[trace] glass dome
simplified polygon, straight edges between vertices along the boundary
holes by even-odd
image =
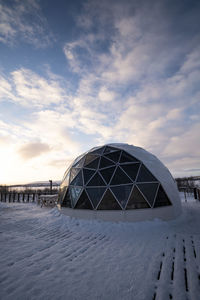
[[[151,171],[146,165],[142,159],[137,158],[126,151],[124,147],[119,147],[120,143],[117,147],[108,145],[94,148],[75,159],[71,166],[67,170],[64,175],[59,192],[59,204],[63,207],[67,207],[75,209],[102,210],[124,210],[143,209],[154,208],[173,205],[172,204],[160,180],[153,175]],[[138,149],[144,149],[136,147]]]

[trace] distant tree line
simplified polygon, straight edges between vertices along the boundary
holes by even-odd
[[[178,189],[181,190],[183,188],[194,189],[196,187],[200,187],[200,176],[193,176],[189,177],[185,177],[179,178],[174,179],[176,180]]]

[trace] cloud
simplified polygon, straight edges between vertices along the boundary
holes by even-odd
[[[40,155],[49,151],[50,151],[50,149],[49,145],[44,143],[38,142],[30,142],[32,143],[28,143],[22,146],[21,147],[18,151],[18,152],[23,158],[24,159],[30,159],[34,157],[40,156]]]
[[[63,50],[70,69],[75,73],[76,83],[71,81],[72,88],[68,89],[65,78],[49,73],[43,76],[26,68],[22,68],[12,71],[9,77],[2,76],[0,87],[0,96],[3,101],[8,100],[20,106],[25,106],[32,109],[26,120],[3,128],[1,132],[2,136],[11,135],[16,144],[12,149],[23,149],[23,145],[29,145],[40,136],[40,143],[48,146],[50,151],[43,152],[36,157],[27,156],[26,164],[38,170],[41,165],[46,172],[50,167],[56,172],[54,166],[62,166],[65,159],[70,160],[83,151],[87,150],[90,145],[102,144],[108,142],[126,142],[143,147],[157,155],[174,173],[179,171],[183,174],[198,164],[197,152],[199,148],[198,139],[198,112],[200,108],[199,98],[200,74],[199,38],[197,29],[198,19],[192,4],[188,7],[185,2],[178,5],[168,1],[139,2],[131,1],[98,1],[91,0],[84,3],[82,16],[76,17],[77,25],[81,26],[81,32],[71,40],[64,43]],[[11,26],[12,22],[4,22],[9,27],[2,29],[8,36],[7,41],[17,37],[19,33],[15,32],[15,27]],[[37,31],[33,31],[32,38]]]
[[[16,43],[21,39],[27,43],[32,44],[37,47],[46,47],[54,39],[52,34],[47,30],[47,22],[41,12],[40,7],[37,0],[19,1],[15,0],[11,2],[13,3],[4,2],[0,4],[0,18],[1,22],[0,27],[0,42],[7,44],[11,44]]]
[[[0,76],[0,101],[3,100],[5,99],[3,98],[12,98],[12,87],[8,80],[2,76]]]
[[[9,80],[2,76],[0,78],[0,100],[3,101],[7,100],[16,102],[21,105],[41,108],[45,106],[47,107],[53,104],[60,104],[64,99],[66,100],[69,96],[62,86],[62,82],[55,76],[54,77],[50,74],[45,77],[38,74],[29,69],[21,68],[12,72]]]
[[[116,95],[116,93],[107,89],[106,87],[101,87],[99,92],[98,97],[101,101],[105,102],[109,102],[115,99]]]

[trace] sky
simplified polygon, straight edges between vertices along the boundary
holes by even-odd
[[[78,155],[95,146],[113,142],[131,144],[142,147],[154,154],[166,165],[174,177],[200,175],[200,20],[200,1],[182,0],[122,0],[55,1],[43,0],[0,0],[0,171],[0,184],[25,183],[41,180],[61,180],[68,164]]]

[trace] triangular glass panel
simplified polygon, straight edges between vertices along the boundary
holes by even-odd
[[[154,206],[155,207],[167,206],[172,205],[172,204],[168,198],[164,190],[160,184],[159,188],[156,198]]]
[[[108,185],[113,174],[116,167],[110,167],[99,171],[106,182]]]
[[[119,202],[124,209],[125,207],[127,202],[132,188],[134,186],[132,185],[121,185],[123,186],[119,186],[111,187],[111,191],[112,191]]]
[[[72,166],[72,167],[76,166],[76,164],[82,159],[80,158],[84,158],[82,157],[86,154],[84,153],[80,155],[73,161]]]
[[[70,184],[71,185],[78,186],[82,186],[83,184],[82,172],[80,171],[78,174],[73,180]]]
[[[139,189],[143,194],[147,200],[148,202],[151,206],[152,208],[154,201],[155,197],[158,187],[159,184],[157,183],[146,183],[142,184],[138,184],[137,186]]]
[[[127,164],[123,165],[120,166],[130,178],[134,181],[135,181],[138,171],[140,164],[141,163],[135,163],[131,164]]]
[[[122,209],[113,195],[109,189],[108,189],[104,195],[100,203],[97,208],[99,210],[120,210]]]
[[[84,189],[76,204],[74,208],[77,209],[90,209],[92,210],[93,208],[91,203],[85,191]]]
[[[117,168],[113,177],[110,184],[113,185],[125,184],[132,183],[131,179],[124,173],[120,167],[117,167]]]
[[[150,208],[149,204],[147,202],[142,195],[136,186],[135,186],[132,191],[128,203],[126,207],[126,209],[135,209]]]
[[[67,187],[66,186],[62,187],[62,184],[59,189],[58,198],[58,203],[61,204],[62,204],[62,203],[64,199],[65,193],[66,195]]]
[[[71,200],[71,204],[73,208],[76,204],[79,197],[81,193],[82,189],[81,187],[71,187],[70,185],[69,190]]]
[[[83,170],[84,184],[85,184],[89,181],[94,174],[95,172],[95,170],[87,169],[83,168]]]
[[[85,158],[84,156],[82,159],[81,159],[73,165],[73,167],[80,168],[82,168],[84,164]]]
[[[99,168],[101,169],[102,168],[108,167],[114,165],[115,165],[114,162],[102,156],[100,162]]]
[[[87,188],[86,190],[92,203],[94,207],[95,208],[96,208],[100,201],[102,197],[104,192],[105,192],[106,188],[102,187],[96,187],[94,188]]]
[[[70,172],[68,172],[65,176],[63,182],[62,180],[62,185],[68,185],[69,184]]]
[[[85,167],[89,168],[94,169],[96,170],[98,168],[99,162],[99,158],[98,158],[94,160]]]
[[[64,180],[68,173],[69,173],[72,166],[72,165],[71,163],[67,169],[64,174],[63,179]]]
[[[151,182],[158,181],[146,167],[142,164],[140,168],[139,173],[137,178],[137,182]]]
[[[96,173],[87,184],[87,186],[105,186],[106,184],[102,178],[99,173]]]
[[[69,190],[68,188],[64,196],[64,199],[61,205],[63,207],[70,207],[71,209],[71,202]]]
[[[120,163],[124,163],[135,162],[139,162],[139,160],[138,160],[134,157],[124,151],[123,151],[120,159]]]
[[[72,181],[77,175],[81,170],[80,168],[71,168],[70,175],[70,179],[69,183],[72,182]]]
[[[90,152],[90,153],[95,154],[97,154],[101,155],[103,153],[104,147],[100,147],[102,148],[99,148],[95,150]]]
[[[106,146],[103,152],[104,154],[107,153],[118,150],[119,149],[113,148],[115,147]]]
[[[113,151],[115,152],[111,152],[107,154],[105,154],[105,157],[110,159],[115,162],[118,162],[121,154],[121,151]]]
[[[85,158],[85,161],[84,166],[86,166],[97,158],[98,158],[98,155],[91,154],[87,154]]]

